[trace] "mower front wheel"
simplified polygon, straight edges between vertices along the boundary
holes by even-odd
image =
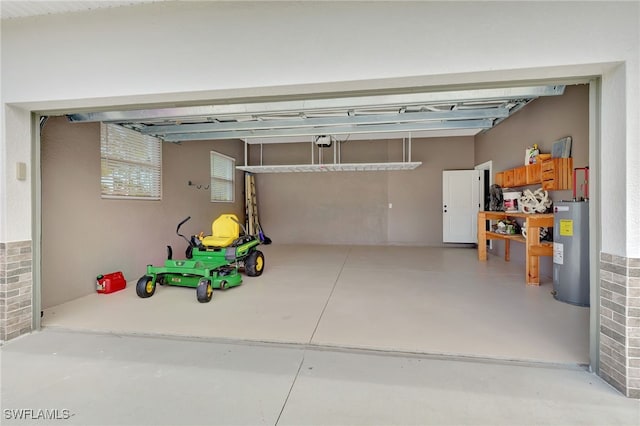
[[[138,280],[136,287],[136,292],[139,297],[143,298],[147,298],[153,295],[155,291],[155,286],[153,283],[153,277],[146,275]]]
[[[200,303],[205,303],[209,302],[212,298],[213,294],[213,289],[211,284],[211,280],[205,278],[199,279],[198,285],[196,289],[196,293],[197,299]]]
[[[254,250],[247,257],[245,261],[245,270],[247,275],[253,277],[260,276],[264,269],[264,256],[262,252],[258,250]]]
[[[156,278],[156,284],[158,284],[162,286],[166,285],[166,279],[165,275],[160,275],[159,273]]]

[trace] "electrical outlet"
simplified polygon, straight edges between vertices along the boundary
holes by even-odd
[[[390,210],[392,207],[392,203],[389,203],[388,205]]]

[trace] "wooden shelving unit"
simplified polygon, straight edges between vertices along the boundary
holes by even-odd
[[[573,162],[573,158],[550,158],[541,162],[541,177],[543,190],[553,190],[572,189],[572,182]]]
[[[544,190],[567,190],[572,189],[573,158],[550,158],[542,160],[538,163],[515,168],[496,173],[494,183],[505,188],[510,188],[531,185],[541,184]]]
[[[541,172],[541,163],[532,164],[525,167],[526,171],[526,184],[531,185],[539,183],[542,181]]]
[[[505,212],[484,211],[478,212],[478,261],[487,261],[487,255],[486,240],[503,240],[505,243],[505,261],[510,261],[510,241],[516,241],[525,244],[526,250],[526,284],[533,285],[539,285],[539,256],[553,256],[553,243],[540,241],[540,227],[553,227],[554,221],[554,217],[553,213],[545,214],[509,213]],[[499,220],[510,218],[517,218],[524,219],[524,223],[522,227],[526,229],[527,238],[525,239],[521,234],[502,234],[486,230],[486,221]]]
[[[513,186],[523,186],[527,185],[527,166],[520,166],[522,167],[515,168],[514,171],[514,181]]]

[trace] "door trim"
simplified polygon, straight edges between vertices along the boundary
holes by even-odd
[[[493,164],[492,159],[483,163],[477,165],[473,168],[480,171],[489,170],[489,186],[493,185]],[[481,191],[480,195],[483,202],[486,196],[484,192],[485,185],[484,184],[484,173],[481,173],[481,182],[480,191]],[[488,248],[493,250],[493,240],[489,240]]]

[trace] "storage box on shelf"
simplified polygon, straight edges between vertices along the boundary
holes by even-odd
[[[526,180],[527,174],[527,166],[520,166],[522,167],[515,168],[514,171],[514,181],[513,186],[525,186],[527,183],[527,178]]]
[[[526,166],[525,165],[526,173],[526,185],[531,185],[540,183],[542,181],[541,176],[541,163],[536,163]]]
[[[505,261],[510,261],[510,242],[515,241],[525,243],[526,269],[526,284],[535,285],[539,285],[540,281],[539,276],[539,256],[553,256],[553,242],[540,242],[540,227],[553,227],[554,221],[554,217],[553,213],[545,214],[509,213],[505,212],[488,211],[480,211],[478,214],[478,259],[481,261],[487,261],[487,253],[486,240],[504,240],[505,248]],[[513,235],[507,234],[502,234],[486,230],[486,221],[506,219],[511,219],[516,218],[525,219],[522,228],[526,229],[526,239],[520,234]]]
[[[514,171],[512,168],[511,170],[507,170],[503,172],[503,187],[510,187],[514,186]]]
[[[573,162],[573,158],[551,158],[541,160],[537,163],[503,171],[495,174],[494,183],[507,188],[531,185],[541,184],[544,190],[565,190],[572,189],[572,182]]]
[[[548,190],[561,190],[572,189],[573,158],[550,158],[541,162],[541,176],[543,189]]]

